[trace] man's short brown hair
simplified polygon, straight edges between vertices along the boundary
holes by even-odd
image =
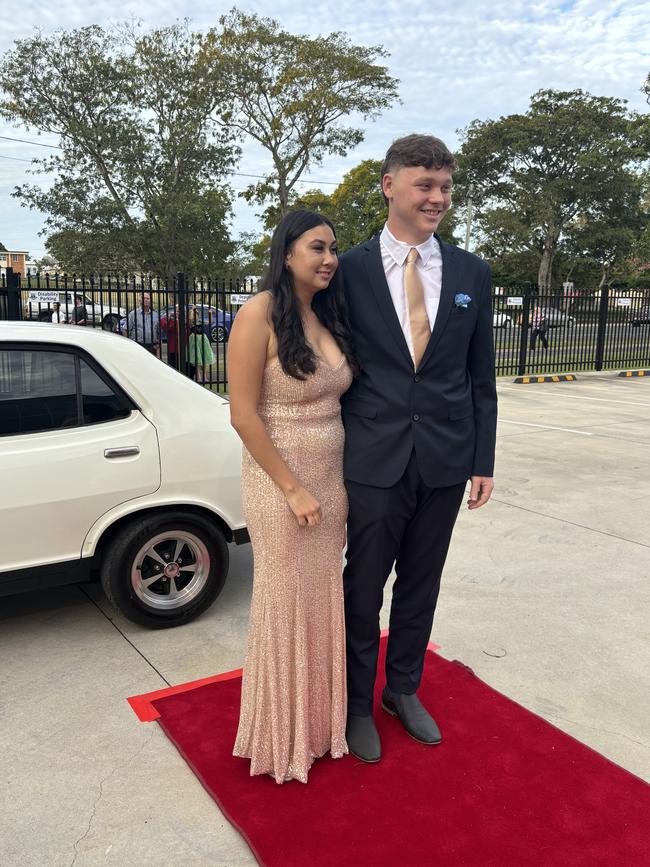
[[[383,177],[398,168],[421,166],[427,169],[436,168],[448,168],[452,173],[457,167],[457,163],[454,157],[442,140],[430,135],[412,134],[395,140],[391,145],[388,150],[381,168],[381,181],[383,187]]]

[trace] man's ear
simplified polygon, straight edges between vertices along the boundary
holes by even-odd
[[[385,197],[390,200],[392,191],[393,176],[389,173],[386,173],[382,178],[382,190]]]

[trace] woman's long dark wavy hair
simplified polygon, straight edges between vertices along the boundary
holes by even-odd
[[[284,372],[297,379],[303,380],[316,371],[316,356],[306,340],[292,276],[286,265],[286,258],[294,242],[307,231],[323,224],[329,226],[336,237],[335,230],[330,220],[315,212],[307,210],[297,210],[287,214],[274,231],[271,243],[269,266],[260,283],[260,291],[270,291],[272,299],[271,317],[278,343],[278,357]],[[314,295],[312,308],[320,322],[330,331],[355,376],[359,374],[359,364],[353,349],[342,278],[338,267],[328,287]]]

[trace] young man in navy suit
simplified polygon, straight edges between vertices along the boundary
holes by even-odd
[[[445,559],[466,484],[470,479],[469,510],[483,507],[492,493],[497,410],[489,266],[476,256],[440,240],[435,233],[450,205],[455,159],[441,140],[425,135],[411,135],[393,142],[383,163],[381,183],[389,211],[382,233],[344,254],[341,259],[354,342],[362,371],[342,400],[346,436],[344,470],[349,501],[348,542],[344,575],[347,637],[348,707],[347,741],[350,751],[363,761],[379,761],[382,747],[373,718],[373,697],[379,642],[379,616],[386,580],[395,566],[386,666],[387,685],[382,694],[382,706],[388,713],[398,716],[409,734],[422,743],[437,744],[442,738],[437,725],[417,697]]]

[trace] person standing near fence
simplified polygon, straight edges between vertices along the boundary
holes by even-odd
[[[535,351],[536,344],[538,337],[541,342],[544,349],[548,349],[548,341],[547,337],[548,327],[548,319],[541,308],[535,307],[530,317],[531,333],[530,351]]]
[[[61,311],[59,302],[54,302],[52,306],[51,322],[54,324],[65,324],[67,320],[65,314]]]
[[[75,305],[72,312],[71,324],[76,325],[83,326],[87,325],[87,311],[84,302],[83,296],[79,295],[75,295]]]
[[[149,292],[143,292],[142,297],[142,305],[128,313],[126,335],[141,345],[150,352],[160,358],[160,322],[158,312],[151,309],[151,297]]]
[[[205,332],[205,327],[201,318],[197,319],[196,308],[192,308],[190,319],[190,325],[188,341],[188,351],[187,356],[189,367],[195,371],[195,378],[197,382],[204,383],[209,379],[208,375],[209,369],[215,361],[215,356],[212,350],[209,339]]]

